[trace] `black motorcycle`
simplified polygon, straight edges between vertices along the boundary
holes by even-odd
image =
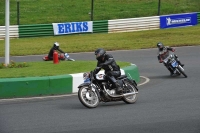
[[[99,104],[101,102],[121,101],[123,100],[125,103],[130,104],[134,103],[137,101],[138,95],[138,91],[137,84],[134,79],[129,78],[125,75],[123,75],[117,78],[118,83],[120,83],[120,85],[123,89],[123,93],[121,94],[117,94],[116,91],[115,87],[108,81],[105,75],[106,74],[94,74],[94,71],[91,71],[91,72],[87,74],[85,72],[84,77],[84,79],[88,81],[79,85],[78,88],[79,88],[78,93],[78,97],[80,101],[85,107],[90,108],[96,108]]]
[[[169,67],[173,72],[174,74],[181,75],[182,74],[186,79],[187,77],[187,76],[183,68],[178,62],[174,54],[173,53],[169,55],[164,61]]]

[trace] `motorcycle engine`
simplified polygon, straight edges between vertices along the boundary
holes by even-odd
[[[116,93],[115,89],[109,90],[108,88],[107,90],[110,95],[115,95]]]

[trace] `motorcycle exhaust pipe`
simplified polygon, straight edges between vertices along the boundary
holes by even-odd
[[[183,67],[179,65],[179,68],[183,71],[184,71]]]
[[[130,92],[132,93],[127,93],[123,94],[124,97],[127,96],[138,94],[138,92]]]
[[[104,85],[104,91],[106,91],[109,96],[113,98],[123,97],[133,95],[138,94],[138,92],[124,93],[126,94],[118,95],[110,95],[106,89]]]

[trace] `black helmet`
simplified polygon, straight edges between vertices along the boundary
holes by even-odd
[[[53,48],[54,46],[57,50],[59,48],[59,44],[60,43],[56,42],[53,44]]]
[[[95,52],[96,58],[97,60],[102,61],[102,58],[105,56],[106,52],[104,49],[100,48],[98,48]]]
[[[157,42],[157,46],[161,52],[163,50],[164,46],[160,41],[158,44]]]

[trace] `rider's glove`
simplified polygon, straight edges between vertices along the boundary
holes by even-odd
[[[173,52],[176,50],[173,48],[172,51]]]
[[[104,66],[104,63],[102,63],[97,66],[102,67]]]

